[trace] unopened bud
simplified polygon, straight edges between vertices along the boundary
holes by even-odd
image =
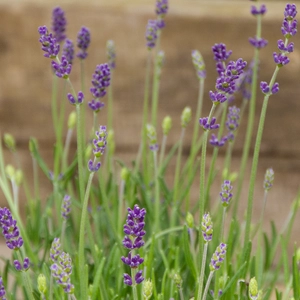
[[[16,169],[15,176],[15,181],[17,186],[20,186],[22,184],[24,177],[22,170],[18,169],[17,171]]]
[[[185,107],[182,113],[181,118],[181,126],[185,129],[191,120],[191,108],[189,107]]]
[[[168,135],[169,132],[172,126],[172,120],[170,116],[166,116],[163,120],[162,125],[163,133],[164,135]]]
[[[182,286],[182,280],[181,276],[177,273],[175,273],[174,276],[174,281],[178,289],[179,287],[179,290]]]
[[[77,120],[76,116],[76,112],[74,111],[73,111],[69,114],[68,121],[68,128],[70,129],[74,129],[74,128],[76,125],[76,120]]]
[[[129,177],[130,172],[129,171],[126,167],[123,167],[121,170],[121,179],[124,181],[126,181]]]
[[[38,148],[38,144],[36,138],[30,138],[29,143],[29,149],[32,154],[35,150],[39,149]]]
[[[249,295],[250,299],[255,300],[257,300],[258,292],[258,287],[257,282],[255,278],[256,277],[254,277],[250,279],[249,288]]]
[[[6,174],[9,179],[14,179],[15,173],[15,168],[11,165],[10,164],[6,166],[5,170]]]
[[[152,280],[146,279],[148,280],[144,281],[143,286],[143,296],[145,300],[147,300],[151,298],[153,291],[153,285],[151,281]]]
[[[16,145],[14,137],[10,134],[9,133],[5,133],[4,136],[4,142],[7,148],[12,151],[14,152],[16,149]]]
[[[37,279],[37,284],[39,292],[43,295],[45,295],[47,290],[47,284],[45,275],[41,274],[40,273]]]
[[[188,227],[190,228],[194,228],[194,220],[193,216],[189,211],[186,216],[186,222]]]

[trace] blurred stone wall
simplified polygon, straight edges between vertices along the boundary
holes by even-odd
[[[115,41],[117,52],[117,67],[114,74],[114,123],[117,155],[128,161],[134,159],[138,148],[141,128],[145,66],[147,53],[144,36],[146,23],[149,18],[155,18],[154,9],[154,1],[112,1],[105,3],[98,1],[2,1],[0,3],[0,133],[9,132],[15,136],[22,166],[29,176],[29,184],[32,184],[30,156],[28,152],[28,140],[31,135],[38,139],[42,155],[50,166],[52,161],[54,136],[51,115],[51,79],[50,60],[43,57],[38,38],[37,28],[41,25],[50,26],[52,9],[58,4],[65,10],[68,22],[67,34],[73,41],[82,24],[91,30],[92,41],[88,51],[89,55],[85,63],[86,87],[90,87],[90,79],[96,65],[106,62],[105,45],[107,40],[111,39]],[[211,106],[207,92],[214,89],[216,74],[211,48],[213,44],[223,42],[233,51],[232,59],[241,57],[250,63],[253,51],[248,42],[248,37],[255,35],[255,19],[249,12],[251,1],[183,1],[170,1],[170,8],[162,35],[161,49],[165,51],[166,59],[161,78],[158,122],[168,113],[172,118],[174,125],[169,138],[169,147],[176,142],[180,134],[180,113],[187,104],[194,110],[197,102],[198,85],[191,59],[191,51],[196,48],[202,52],[207,68],[207,75],[203,116],[207,115]],[[299,101],[300,47],[299,36],[293,39],[295,50],[290,56],[291,63],[283,68],[279,73],[280,92],[270,98],[261,151],[258,174],[257,198],[262,199],[261,183],[266,168],[273,167],[275,171],[274,203],[269,206],[266,221],[280,214],[279,222],[282,223],[288,212],[288,208],[299,187],[300,160],[299,156],[300,142]],[[269,81],[275,68],[272,53],[277,50],[277,39],[282,38],[280,30],[285,2],[281,1],[267,1],[268,12],[263,19],[263,37],[269,41],[269,45],[261,51],[260,80]],[[233,166],[237,172],[242,148],[246,122],[242,123],[234,152]],[[80,89],[79,64],[77,60],[70,76],[76,90]],[[255,133],[257,128],[263,96],[258,91]],[[52,186],[41,175],[42,195],[46,196]],[[192,125],[187,130],[184,152],[188,154],[188,147],[192,132]],[[106,108],[100,114],[100,124],[106,124]],[[5,157],[8,162],[13,162],[13,157],[5,150]],[[255,202],[256,213],[261,209],[261,200]],[[88,112],[87,127],[91,126],[92,114]],[[3,196],[0,192],[0,204],[6,203]],[[67,104],[67,113],[74,108]],[[86,102],[92,97],[86,92]],[[242,195],[246,201],[247,188]],[[208,154],[212,154],[212,148],[208,147]],[[196,200],[198,191],[196,185],[195,194]],[[73,140],[73,151],[76,144]]]

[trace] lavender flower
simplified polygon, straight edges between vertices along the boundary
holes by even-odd
[[[165,27],[165,23],[164,18],[168,11],[168,0],[157,0],[156,3],[156,8],[155,10],[158,18],[157,22],[157,26],[161,29]]]
[[[240,113],[240,109],[235,106],[232,106],[228,108],[228,112],[227,119],[226,123],[225,123],[228,130],[232,132],[236,130],[237,129],[239,125]]]
[[[130,268],[134,269],[138,268],[139,265],[143,263],[144,259],[137,254],[132,256],[132,251],[141,248],[144,244],[143,237],[146,233],[144,229],[145,224],[144,220],[146,213],[146,209],[140,209],[138,205],[134,205],[134,209],[127,208],[128,212],[126,223],[124,226],[124,230],[125,236],[123,240],[123,246],[131,251],[129,252],[127,257],[122,256],[121,259],[123,263],[128,265]],[[136,274],[135,272],[134,280],[136,284],[141,283],[144,279],[142,275],[142,270],[139,270]],[[133,282],[132,277],[126,273],[124,275],[124,284],[132,286]]]
[[[232,53],[232,50],[227,51],[226,49],[226,45],[222,43],[218,44],[215,44],[212,48],[212,50],[214,54],[214,60],[218,62],[220,61],[222,62],[227,60]]]
[[[214,124],[216,123],[216,119],[215,117],[211,118],[210,122],[208,122],[208,117],[203,117],[205,118],[200,118],[199,121],[200,126],[205,130],[208,130],[217,129],[221,126],[218,124]]]
[[[254,16],[260,15],[264,15],[265,14],[267,10],[265,5],[264,4],[259,7],[261,8],[257,8],[256,6],[251,6],[251,14]]]
[[[22,270],[26,271],[29,268],[30,264],[29,258],[27,256],[24,260],[23,264],[21,264],[18,260],[14,260],[14,265],[17,271],[24,271]]]
[[[225,243],[221,243],[217,248],[212,257],[211,260],[209,267],[210,267],[210,271],[213,272],[219,269],[221,265],[225,258],[227,245]]]
[[[58,54],[60,49],[60,45],[57,42],[56,38],[54,38],[52,33],[49,33],[47,27],[45,26],[40,26],[38,29],[38,31],[40,35],[39,41],[42,45],[42,50],[45,52],[44,57],[51,58],[56,58]]]
[[[220,139],[219,141],[218,137],[214,134],[212,134],[210,140],[211,141],[209,141],[212,146],[220,147],[224,146],[226,142],[229,139],[227,138],[229,137],[225,136],[221,138]]]
[[[279,85],[276,81],[276,84],[275,82],[271,89],[270,88],[268,84],[266,84],[268,83],[263,81],[260,83],[260,87],[263,93],[266,94],[276,94],[279,90]]]
[[[0,300],[6,300],[6,296],[5,298],[6,292],[3,284],[3,280],[1,276],[0,277]]]
[[[92,83],[93,87],[91,89],[90,87],[90,91],[95,98],[101,98],[105,96],[106,94],[106,89],[110,84],[110,70],[109,65],[107,63],[103,64],[97,65],[95,71],[93,75]]]
[[[107,135],[106,126],[100,126],[99,129],[99,131],[96,131],[96,137],[97,138],[93,139],[93,146],[94,160],[89,160],[88,165],[89,170],[90,172],[94,172],[98,171],[101,165],[102,164],[96,160],[101,157],[104,154],[107,143],[106,138],[107,140]]]
[[[69,217],[69,215],[71,211],[71,199],[70,195],[65,195],[63,199],[61,209],[61,214],[62,216],[66,221]]]
[[[193,64],[196,70],[197,76],[200,81],[201,78],[205,78],[206,76],[205,64],[202,56],[198,50],[193,50],[192,53],[192,58]]]
[[[285,8],[284,14],[284,18],[281,29],[283,35],[287,38],[289,38],[297,33],[297,20],[293,19],[295,18],[297,13],[296,6],[295,4],[287,4]]]
[[[116,65],[115,61],[116,59],[115,45],[113,40],[108,40],[106,44],[106,51],[108,60],[108,64],[110,69],[115,69]]]
[[[262,38],[256,38],[258,37],[251,38],[250,36],[249,40],[250,44],[256,48],[259,49],[261,49],[267,46],[268,42],[266,39]]]
[[[146,29],[146,43],[148,50],[150,50],[155,47],[157,38],[157,32],[159,28],[157,22],[157,20],[148,20],[148,23]]]
[[[68,79],[69,77],[69,75],[72,69],[72,66],[64,55],[63,55],[60,63],[55,62],[57,61],[52,61],[52,66],[55,71],[55,73],[59,78]]]
[[[106,105],[102,102],[94,99],[92,100],[89,102],[88,101],[88,105],[91,109],[92,110],[96,113],[97,113]]]
[[[227,180],[225,180],[221,188],[220,196],[223,207],[227,207],[229,205],[233,195],[231,192],[233,187],[231,184],[231,181]]]
[[[11,249],[12,250],[18,250],[23,244],[23,240],[21,236],[20,235],[18,226],[16,224],[16,220],[14,220],[10,211],[8,208],[4,207],[5,208],[0,208],[0,226],[2,230],[2,233],[5,239],[7,247]]]
[[[69,39],[66,39],[64,45],[63,44],[62,56],[65,56],[69,64],[71,64],[73,63],[74,55],[74,46],[73,42]]]
[[[274,172],[272,168],[270,168],[266,170],[264,182],[263,186],[265,191],[269,191],[273,185],[274,177]]]
[[[60,239],[58,238],[54,238],[54,239],[51,246],[50,251],[50,260],[54,263],[56,263],[58,260],[58,258],[62,251],[61,248]]]
[[[75,99],[73,95],[70,93],[67,94],[67,97],[70,103],[70,104],[74,105],[78,105],[82,104],[82,103],[84,99],[84,94],[80,91],[79,90],[77,97],[77,99]]]
[[[68,253],[62,252],[59,256],[57,262],[52,264],[50,268],[52,273],[52,276],[55,278],[57,283],[62,286],[65,292],[69,294],[73,294],[74,292],[74,285],[71,284],[71,279],[70,277],[72,273],[72,261],[70,256]]]
[[[66,37],[65,33],[64,35],[66,24],[66,20],[64,11],[59,7],[57,7],[53,9],[52,14],[52,29],[55,39],[56,37],[57,42],[59,42],[63,41]]]
[[[203,238],[205,242],[206,243],[207,243],[212,240],[213,228],[213,224],[210,216],[209,213],[205,213],[207,214],[204,214],[202,220],[201,227]]]
[[[84,27],[82,27],[78,33],[77,36],[77,46],[80,50],[77,55],[77,57],[81,59],[85,59],[86,58],[88,54],[87,51],[86,51],[90,43],[90,32],[88,28]]]

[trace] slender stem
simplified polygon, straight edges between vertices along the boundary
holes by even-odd
[[[214,272],[215,271],[211,271],[208,278],[205,288],[203,295],[203,296],[202,300],[206,300],[207,295],[210,283],[212,279]]]
[[[58,79],[54,72],[53,74],[52,89],[51,106],[52,112],[52,116],[54,128],[55,136],[57,140],[58,130],[58,123],[57,106],[57,85]]]
[[[203,289],[204,277],[206,261],[208,245],[207,241],[204,245],[204,248],[202,260],[201,270],[198,283],[198,292],[196,300],[201,300],[202,293]]]
[[[226,207],[223,207],[222,220],[221,228],[220,241],[223,241],[224,239],[224,233],[225,223]]]
[[[118,231],[120,235],[121,236],[122,236],[123,230],[122,213],[123,215],[123,204],[124,192],[125,186],[125,182],[122,178],[120,185],[119,194],[119,198],[118,215]]]
[[[138,300],[137,287],[137,285],[135,281],[136,269],[137,268],[131,268],[131,275],[133,283],[132,284],[133,300]]]
[[[39,183],[38,168],[36,159],[35,159],[32,154],[33,171],[34,187],[34,196],[35,200],[41,199],[40,198],[39,187]]]
[[[68,157],[70,146],[73,130],[74,129],[69,128],[67,132],[63,154],[63,170],[64,172],[67,168],[68,164]]]
[[[110,82],[110,84],[108,88],[108,119],[107,123],[108,125],[108,130],[114,129],[113,128],[113,93],[112,89],[113,85],[113,69],[111,69]]]
[[[155,231],[156,233],[160,231],[160,208],[161,210],[160,204],[160,200],[159,181],[158,175],[157,156],[157,151],[153,151],[154,170],[155,186]]]
[[[167,135],[163,135],[161,146],[160,155],[159,163],[159,167],[163,166],[162,165],[163,160],[164,158],[166,145],[167,139]]]
[[[94,172],[91,172],[89,176],[85,194],[83,203],[82,204],[81,219],[80,223],[79,244],[78,258],[79,260],[79,270],[84,270],[85,263],[84,250],[84,239],[85,227],[87,220],[87,208],[91,185],[94,174]],[[85,279],[81,279],[80,282],[81,299],[87,299],[87,288],[85,284]]]
[[[11,183],[12,187],[13,195],[14,202],[17,212],[19,212],[19,204],[18,193],[19,189],[14,179],[11,179]]]

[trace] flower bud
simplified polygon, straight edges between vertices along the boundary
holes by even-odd
[[[14,137],[10,134],[9,133],[5,133],[4,136],[4,142],[7,148],[13,152],[16,150],[16,145]]]
[[[264,189],[266,192],[270,190],[273,185],[274,177],[274,172],[272,168],[270,168],[266,170],[264,182]]]
[[[24,177],[22,170],[18,169],[17,171],[16,169],[15,176],[15,181],[17,186],[20,186],[22,184]]]
[[[76,125],[76,113],[77,112],[73,111],[69,114],[68,121],[68,128],[70,129],[74,129],[74,128]]]
[[[37,279],[37,284],[39,292],[43,295],[45,295],[45,294],[47,290],[47,284],[45,275],[41,274],[40,273]]]
[[[153,291],[153,284],[150,279],[146,279],[148,280],[144,281],[143,286],[143,296],[145,300],[147,300],[151,298]]]
[[[36,139],[34,138],[30,138],[29,143],[29,150],[32,154],[36,148],[37,150],[38,148],[38,143]]]
[[[125,167],[124,166],[121,170],[121,178],[124,182],[125,181],[129,178],[130,173],[128,169]]]
[[[191,108],[189,107],[185,107],[182,113],[181,118],[181,126],[184,128],[186,128],[188,124],[191,120]]]
[[[15,172],[15,168],[11,165],[10,164],[6,166],[5,171],[8,178],[12,180],[13,178],[14,180]]]
[[[175,273],[174,276],[174,281],[178,289],[181,289],[182,287],[182,280],[181,276],[177,273]]]
[[[254,277],[250,279],[249,288],[249,296],[251,300],[257,300],[258,292],[258,287],[257,282],[255,278],[256,277]]]
[[[168,135],[169,132],[172,126],[172,120],[170,116],[166,116],[163,120],[162,125],[163,133],[164,135]]]
[[[194,220],[193,216],[189,211],[186,216],[186,222],[188,227],[190,228],[194,228]]]

